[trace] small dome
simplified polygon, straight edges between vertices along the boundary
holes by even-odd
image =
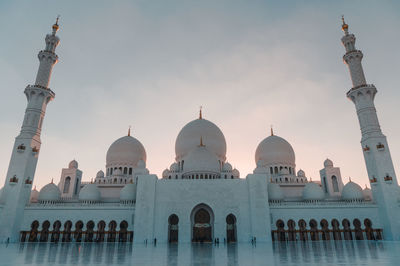
[[[175,144],[176,160],[178,161],[186,156],[194,149],[199,145],[200,138],[202,138],[203,142],[212,153],[217,156],[218,159],[223,162],[226,160],[226,143],[225,138],[221,130],[213,123],[205,119],[200,118],[192,121],[185,125],[179,133],[176,140]]]
[[[324,162],[324,167],[327,168],[333,167],[333,163],[330,159],[326,159]]]
[[[305,177],[305,172],[304,171],[300,169],[297,173],[297,176],[300,177]]]
[[[172,163],[170,167],[170,171],[176,172],[179,171],[179,165],[176,163]]]
[[[311,182],[310,182],[306,184],[303,190],[303,194],[302,195],[304,200],[323,200],[325,196],[325,195],[322,189],[318,184]]]
[[[367,188],[363,189],[363,196],[364,200],[368,200],[368,201],[372,200],[372,192],[370,188],[366,187]]]
[[[99,189],[96,184],[92,183],[88,184],[87,184],[80,190],[79,195],[79,200],[82,201],[92,201],[92,202],[96,201],[100,201],[101,197],[101,194]]]
[[[256,164],[260,159],[264,166],[281,164],[282,165],[288,165],[295,168],[295,154],[293,149],[291,145],[284,139],[280,137],[275,135],[271,135],[260,142],[256,150],[255,156],[255,160]]]
[[[125,136],[116,140],[110,147],[107,152],[106,159],[106,167],[125,165],[136,166],[140,159],[141,160],[146,161],[146,153],[144,148],[142,144],[135,138],[131,136]]]
[[[105,175],[103,171],[101,170],[97,172],[96,177],[97,178],[104,178]]]
[[[128,183],[121,189],[120,194],[120,200],[123,201],[135,201],[136,199],[136,184],[132,183]]]
[[[38,202],[39,195],[39,191],[36,190],[36,186],[31,192],[30,197],[30,202],[34,203]]]
[[[53,183],[49,183],[42,188],[39,193],[38,198],[39,201],[59,201],[61,197],[61,193],[58,187]]]
[[[232,171],[232,165],[231,164],[227,162],[227,164],[226,162],[223,166],[223,171],[228,172]]]
[[[197,146],[197,148],[191,151],[184,159],[185,160],[183,172],[185,173],[190,172],[208,172],[219,173],[220,169],[218,159],[216,155],[212,152],[208,150],[206,146]]]
[[[170,172],[168,169],[165,169],[162,173],[162,177],[165,178],[167,178],[169,176]]]
[[[345,200],[361,200],[364,198],[362,189],[359,185],[355,183],[350,181],[343,187],[342,194],[342,199]]]
[[[72,169],[77,169],[78,167],[78,162],[76,160],[72,160],[69,164],[69,168]]]
[[[237,170],[236,168],[232,170],[232,174],[235,178],[239,178],[240,174],[239,170]]]
[[[268,183],[268,196],[269,200],[278,201],[280,201],[284,199],[284,195],[281,188],[279,184],[273,183]]]

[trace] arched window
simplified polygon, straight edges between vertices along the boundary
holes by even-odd
[[[278,174],[278,167],[275,167],[274,170],[275,174]]]
[[[132,168],[130,166],[129,171],[129,175],[132,175]]]
[[[170,243],[173,242],[178,242],[178,232],[179,228],[178,223],[179,225],[179,219],[177,215],[175,214],[173,214],[169,216],[168,221],[168,228],[169,226],[168,233],[168,240]]]
[[[278,236],[278,241],[285,241],[286,239],[286,233],[284,229],[284,225],[285,225],[283,221],[282,220],[278,220],[276,223],[277,230]]]
[[[183,170],[184,162],[184,160],[182,160],[181,166],[181,170]]]
[[[79,184],[79,178],[77,178],[75,184],[74,194],[77,195],[78,194]]]
[[[69,191],[70,184],[71,180],[71,177],[67,176],[65,180],[64,186],[63,193],[68,193]]]
[[[328,193],[328,190],[326,181],[326,177],[324,175],[323,179],[323,183],[324,191],[326,193]]]
[[[128,234],[127,230],[128,226],[128,222],[124,220],[124,221],[121,222],[120,225],[119,242],[126,242],[128,238]]]
[[[337,177],[334,175],[333,174],[332,179],[333,191],[335,192],[339,192]]]
[[[273,174],[273,169],[274,168],[270,167],[270,174]]]
[[[123,173],[126,175],[128,172],[128,168],[126,167],[125,166]]]

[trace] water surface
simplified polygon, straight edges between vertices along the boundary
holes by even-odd
[[[0,245],[0,265],[109,265],[113,264],[128,265],[239,265],[320,265],[400,265],[400,242],[350,241],[323,241],[319,242],[279,242],[253,245],[245,243],[241,244],[221,244],[217,245],[207,244],[179,244],[169,245],[165,244],[151,245],[141,245],[129,243],[26,243],[17,244]]]

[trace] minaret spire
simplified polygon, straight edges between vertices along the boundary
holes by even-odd
[[[129,126],[128,132],[128,136],[131,136],[131,126]]]
[[[202,106],[200,106],[199,113],[199,119],[202,119]]]
[[[271,124],[270,129],[271,136],[274,136],[273,128],[273,124],[272,126]]]
[[[379,216],[381,217],[384,228],[384,236],[386,240],[396,239],[400,241],[400,228],[398,224],[400,210],[397,202],[397,198],[393,196],[398,192],[398,184],[392,161],[386,136],[382,133],[374,104],[374,100],[377,90],[375,86],[371,84],[366,84],[365,78],[361,63],[363,57],[363,53],[355,48],[355,35],[348,32],[348,26],[343,19],[342,28],[345,33],[341,40],[346,50],[346,52],[343,58],[349,69],[353,85],[353,87],[347,92],[347,96],[355,105],[362,135],[361,142],[362,149],[370,182],[374,200],[378,205]]]
[[[29,198],[28,194],[31,192],[32,183],[34,179],[38,157],[40,153],[41,141],[40,136],[47,105],[55,97],[55,93],[51,90],[48,87],[53,66],[58,60],[55,50],[60,40],[55,34],[59,28],[58,19],[52,28],[53,30],[51,34],[47,34],[45,39],[46,45],[45,49],[39,52],[38,56],[40,63],[35,83],[26,87],[24,91],[28,101],[20,133],[15,140],[2,194],[6,194],[3,204],[3,208],[0,214],[0,242],[8,241],[13,242],[18,241],[21,223],[23,219],[25,207]]]

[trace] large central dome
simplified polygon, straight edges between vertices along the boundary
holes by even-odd
[[[140,160],[146,162],[146,154],[145,150],[143,146],[137,139],[133,137],[128,135],[120,138],[115,141],[110,147],[107,152],[106,159],[106,168],[110,167],[124,165],[130,165],[135,167]]]
[[[226,157],[226,143],[225,138],[221,130],[213,123],[205,119],[200,118],[195,120],[194,120],[185,125],[179,133],[177,137],[175,145],[176,159],[178,161],[180,160],[199,145],[200,138],[202,138],[203,142],[207,149],[216,155],[219,160],[225,163]]]
[[[271,135],[263,140],[257,147],[255,155],[255,159],[256,163],[260,162],[262,166],[285,165],[295,167],[295,154],[293,149],[291,145],[284,139],[280,137],[275,135]]]

